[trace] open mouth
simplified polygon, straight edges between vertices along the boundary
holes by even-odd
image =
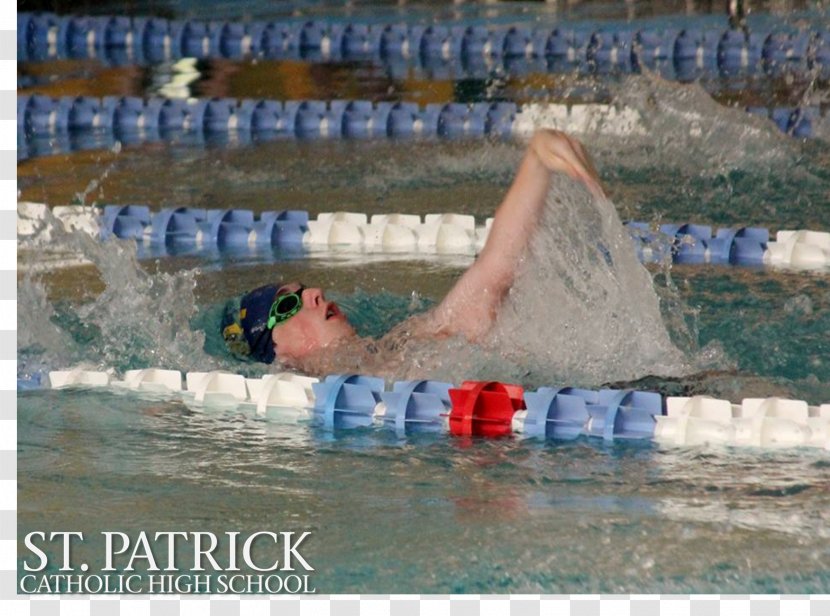
[[[327,306],[326,314],[325,318],[328,320],[336,317],[340,315],[340,311],[334,302],[330,302]]]

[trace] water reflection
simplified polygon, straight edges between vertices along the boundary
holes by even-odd
[[[826,587],[830,500],[830,468],[821,452],[778,452],[659,449],[652,445],[607,446],[583,439],[560,444],[510,439],[467,442],[433,434],[402,441],[383,429],[328,434],[306,425],[265,421],[245,412],[194,410],[178,402],[102,393],[65,391],[27,394],[19,398],[19,464],[28,471],[19,481],[22,532],[45,521],[96,533],[121,515],[136,529],[184,528],[198,520],[201,528],[256,530],[266,521],[315,531],[307,556],[321,565],[317,587],[323,592],[431,591],[436,592],[526,591],[561,592],[721,592],[725,591],[814,592]],[[456,571],[451,581],[435,571]]]

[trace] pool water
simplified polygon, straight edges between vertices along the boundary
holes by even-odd
[[[400,439],[378,428],[330,434],[291,415],[266,421],[243,411],[192,409],[182,402],[113,392],[40,390],[18,394],[18,537],[32,530],[69,529],[96,535],[102,530],[311,530],[303,554],[315,565],[314,586],[324,593],[632,593],[827,593],[830,589],[830,460],[824,450],[775,451],[660,447],[652,443],[540,442],[512,439],[468,441],[441,436]],[[131,243],[105,244],[60,236],[55,244],[94,262],[93,266],[20,276],[18,326],[20,376],[76,365],[122,370],[152,366],[189,370],[227,369],[254,375],[264,369],[232,359],[220,346],[215,327],[224,301],[268,280],[299,280],[326,288],[365,335],[377,335],[439,301],[472,259],[468,257],[395,257],[341,253],[180,256],[138,261]],[[18,166],[21,199],[49,203],[184,205],[214,208],[337,210],[423,214],[444,211],[475,215],[480,224],[497,206],[521,156],[521,143],[480,141],[285,141],[224,145],[150,144],[29,159]],[[604,80],[579,75],[565,89],[639,110],[644,119],[645,134],[621,138],[598,132],[579,136],[592,151],[620,219],[830,230],[830,140],[794,141],[764,121],[714,101],[701,84],[673,84],[647,75]],[[743,397],[783,396],[830,403],[830,280],[826,273],[718,266],[649,266],[665,328],[686,359],[681,375],[636,357],[624,358],[634,371],[624,382],[574,365],[520,375],[504,370],[522,385],[630,385],[671,395],[709,394],[739,402]],[[148,81],[122,79],[129,67],[101,82],[99,66],[76,81],[55,80],[64,93],[84,93],[106,86],[147,94]],[[261,74],[246,81],[209,81],[211,95],[247,96],[268,84]],[[783,101],[802,96],[826,97],[826,83],[792,83],[777,93]],[[415,95],[452,98],[459,92],[419,83]],[[101,554],[101,543],[88,543],[78,555],[92,564]],[[338,72],[319,79],[324,92],[341,92]],[[42,258],[20,243],[21,271]],[[248,63],[216,63],[210,68],[256,72]],[[720,99],[764,97],[748,86]],[[549,319],[539,303],[528,306],[530,322]]]
[[[264,528],[313,532],[301,553],[317,569],[312,578],[318,591],[336,593],[499,593],[506,592],[817,593],[828,588],[828,462],[824,451],[708,451],[697,448],[662,450],[651,444],[602,446],[592,442],[546,443],[509,440],[468,442],[442,437],[397,440],[389,432],[367,431],[332,436],[306,426],[265,421],[237,412],[193,412],[182,404],[151,402],[92,392],[34,392],[19,396],[19,467],[27,472],[19,481],[19,533],[46,528],[72,528],[93,537],[106,528],[128,532],[185,529],[255,532]],[[79,561],[101,566],[101,539],[74,555]]]

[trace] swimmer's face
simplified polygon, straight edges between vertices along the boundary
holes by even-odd
[[[299,360],[344,338],[354,336],[355,332],[345,316],[334,302],[327,302],[321,289],[317,288],[307,288],[301,291],[302,306],[298,313],[272,328],[272,340],[275,345],[278,359]],[[278,291],[277,296],[298,291],[302,286],[298,283],[292,283],[281,286]]]

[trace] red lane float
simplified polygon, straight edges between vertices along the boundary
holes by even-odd
[[[472,436],[495,437],[508,436],[512,434],[512,418],[516,411],[525,408],[523,388],[518,385],[506,384],[494,381],[464,381],[460,389],[450,389],[449,394],[452,406],[449,416],[449,431],[454,436]]]

